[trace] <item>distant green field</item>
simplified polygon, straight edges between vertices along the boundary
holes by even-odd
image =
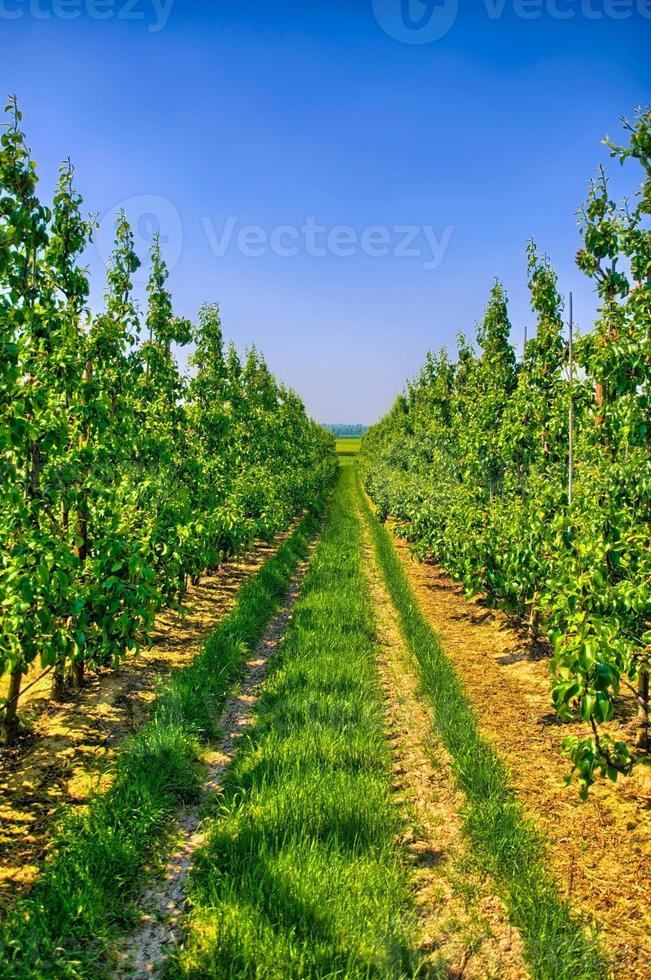
[[[362,439],[357,437],[347,437],[345,438],[338,438],[336,441],[336,450],[338,455],[343,456],[353,456],[358,454],[360,450]]]

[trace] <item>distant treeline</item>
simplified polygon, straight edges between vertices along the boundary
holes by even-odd
[[[369,427],[358,424],[354,425],[334,424],[336,425],[324,425],[325,429],[330,432],[336,437],[340,438],[347,437],[362,437],[366,432]]]

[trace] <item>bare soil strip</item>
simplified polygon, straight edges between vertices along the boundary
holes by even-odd
[[[122,664],[118,670],[89,675],[86,688],[61,707],[47,700],[49,679],[29,692],[26,705],[33,719],[33,733],[14,747],[0,752],[0,912],[36,879],[40,860],[45,856],[54,818],[66,807],[83,805],[95,790],[108,788],[111,780],[111,766],[119,740],[139,727],[146,719],[158,681],[189,662],[198,654],[205,638],[233,608],[241,585],[260,569],[292,531],[280,533],[272,544],[259,543],[247,556],[225,565],[220,571],[189,590],[183,614],[165,610],[158,618],[152,647]]]
[[[473,864],[462,829],[460,812],[464,804],[463,795],[457,790],[447,753],[435,736],[433,717],[417,679],[418,668],[401,635],[396,613],[382,579],[366,524],[360,514],[364,533],[365,566],[375,611],[380,647],[379,664],[385,696],[385,706],[392,751],[395,796],[409,828],[403,839],[412,864],[421,948],[434,973],[443,970],[449,978],[504,978],[510,980],[529,976],[522,957],[522,945],[518,932],[512,928],[500,900],[491,892],[490,883]]]
[[[245,675],[238,691],[226,704],[220,723],[223,735],[218,744],[204,756],[207,768],[203,802],[198,805],[185,807],[179,817],[179,842],[165,869],[164,878],[143,894],[140,904],[142,911],[140,926],[128,937],[118,953],[118,966],[113,975],[118,980],[141,980],[159,974],[181,936],[181,922],[186,900],[186,880],[192,865],[193,856],[204,840],[202,825],[206,805],[219,790],[222,778],[237,750],[238,741],[252,723],[260,688],[265,678],[269,661],[281,643],[292,616],[292,610],[303,582],[316,542],[311,543],[308,557],[299,566],[283,605],[270,624],[254,655],[245,665]]]
[[[532,657],[525,641],[503,614],[485,609],[479,600],[466,600],[464,591],[437,566],[412,561],[406,542],[396,539],[395,543],[422,611],[441,639],[445,651],[455,665],[477,713],[482,733],[508,762],[514,788],[527,813],[550,840],[549,858],[561,890],[580,914],[602,929],[605,943],[613,959],[615,976],[628,979],[647,980],[651,974],[651,785],[649,772],[640,770],[632,779],[614,784],[602,782],[592,790],[588,803],[579,801],[576,785],[566,789],[563,783],[569,765],[561,753],[561,740],[583,726],[559,724],[550,706],[548,659]]]

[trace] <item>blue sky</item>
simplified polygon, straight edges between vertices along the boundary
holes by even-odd
[[[599,139],[619,133],[619,117],[651,99],[651,2],[644,0],[468,0],[460,5],[412,0],[408,15],[428,21],[422,31],[406,27],[400,0],[329,0],[291,3],[272,0],[0,0],[0,90],[18,95],[46,198],[61,158],[71,155],[87,209],[106,217],[88,259],[94,281],[93,306],[100,307],[112,211],[125,202],[142,251],[153,227],[160,227],[173,266],[171,282],[178,312],[192,317],[205,299],[220,302],[226,334],[241,347],[254,343],[264,351],[273,370],[298,391],[320,421],[371,422],[387,409],[407,377],[416,373],[428,348],[453,345],[457,330],[472,332],[496,275],[506,283],[517,345],[530,321],[523,249],[531,236],[552,256],[564,292],[575,291],[578,321],[589,328],[594,306],[591,286],[573,266],[578,240],[575,215],[595,168],[609,159]],[[638,175],[612,166],[617,191],[633,190]]]

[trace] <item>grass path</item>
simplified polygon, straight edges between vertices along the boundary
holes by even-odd
[[[275,657],[259,701],[254,727],[242,738],[239,751],[226,777],[219,815],[208,828],[206,844],[196,856],[190,891],[192,911],[186,924],[185,942],[170,970],[172,977],[263,978],[282,980],[313,978],[411,977],[421,973],[408,873],[400,840],[403,826],[391,796],[391,756],[385,735],[381,685],[377,670],[373,612],[364,576],[361,529],[356,510],[354,474],[350,467],[342,467],[329,518],[316,550],[284,642]]]
[[[455,784],[449,756],[436,733],[432,709],[419,681],[418,663],[402,635],[396,610],[387,592],[368,527],[364,521],[364,553],[366,573],[376,616],[378,639],[378,661],[383,684],[387,722],[393,759],[394,793],[406,825],[403,841],[412,871],[412,880],[418,915],[420,942],[429,971],[466,980],[483,980],[490,977],[512,980],[527,976],[519,932],[511,926],[505,909],[471,854],[462,827],[463,796]]]
[[[504,766],[478,734],[474,713],[434,634],[421,617],[390,538],[371,512],[349,460],[345,460],[329,518],[301,592],[286,636],[275,655],[250,728],[224,778],[218,813],[208,821],[204,846],[196,853],[189,891],[191,909],[184,926],[184,941],[171,962],[169,974],[175,980],[198,978],[331,978],[489,977],[585,980],[607,976],[607,968],[592,937],[573,916],[544,867],[544,841],[532,830],[511,791]]]
[[[480,734],[476,715],[451,662],[446,656],[436,635],[422,615],[388,531],[377,521],[358,481],[357,490],[366,523],[371,535],[388,594],[398,614],[401,632],[417,663],[422,687],[432,707],[436,733],[448,753],[457,784],[466,799],[463,810],[464,830],[480,867],[490,875],[514,925],[522,936],[525,959],[532,976],[540,980],[593,980],[609,976],[609,968],[594,938],[578,922],[546,868],[546,843],[526,818],[510,786],[509,776],[504,763]]]
[[[309,553],[299,566],[281,607],[269,624],[257,647],[245,664],[242,682],[225,705],[219,725],[221,739],[204,756],[205,766],[202,800],[184,807],[178,819],[178,842],[166,865],[164,876],[146,891],[138,904],[142,911],[140,925],[119,947],[118,966],[114,973],[116,979],[143,980],[164,969],[165,963],[180,937],[180,923],[187,895],[187,877],[196,851],[203,843],[202,821],[214,795],[219,789],[224,773],[234,757],[239,740],[252,720],[252,713],[271,658],[279,645],[292,615],[292,610],[303,581],[309,559]]]

